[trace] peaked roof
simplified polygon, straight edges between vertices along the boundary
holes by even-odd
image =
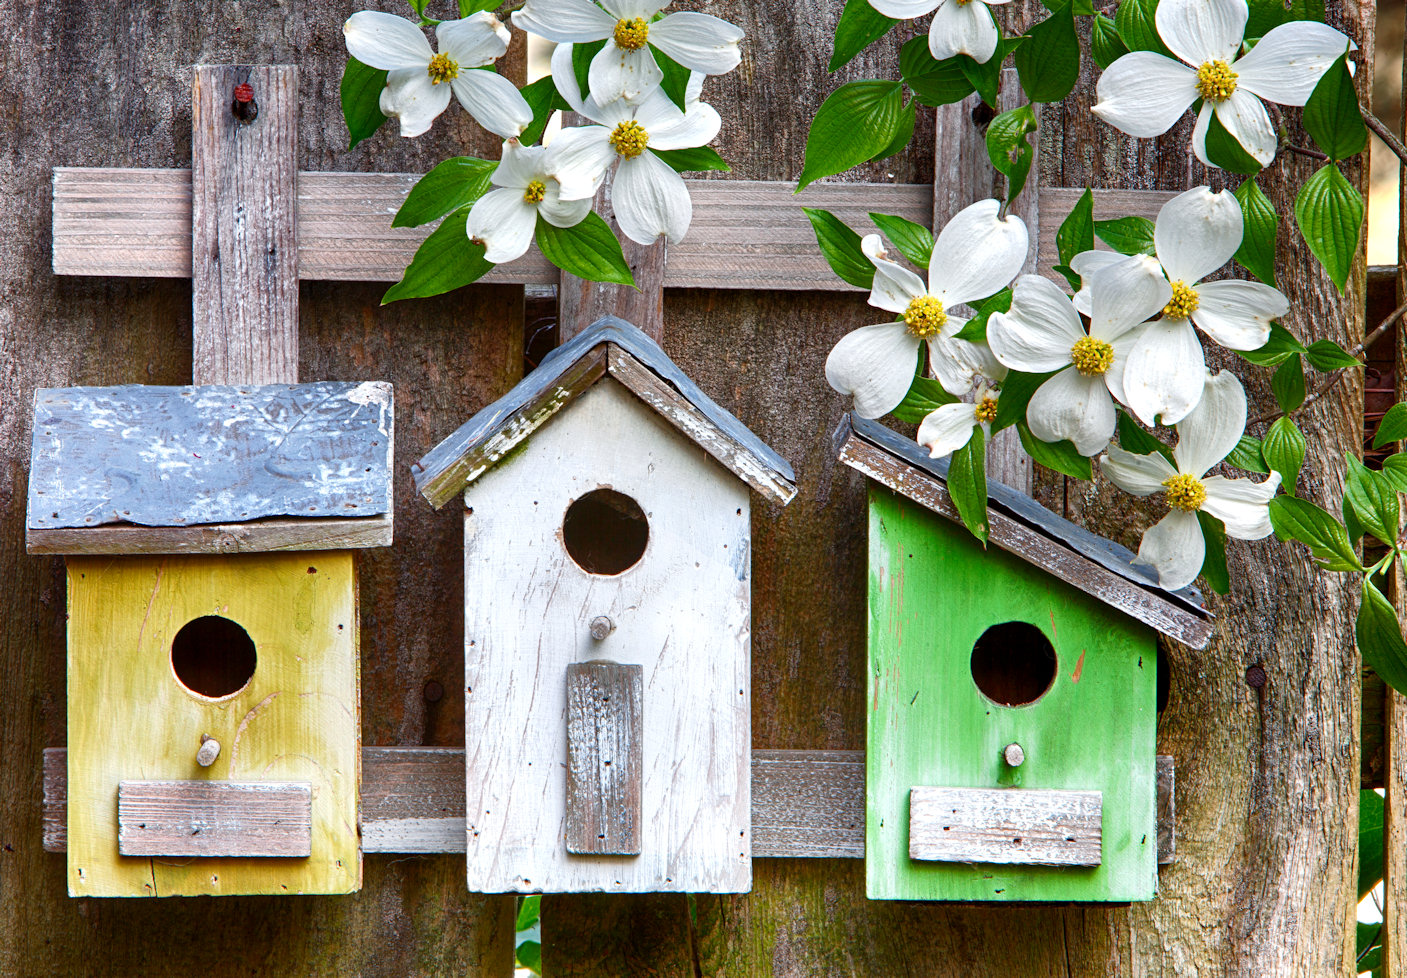
[[[1133,563],[1137,556],[1125,547],[1094,534],[1048,510],[1021,492],[988,480],[990,542],[1168,636],[1199,649],[1205,647],[1213,630],[1200,593],[1192,587],[1170,592],[1158,584],[1156,575],[1144,565]],[[932,459],[921,446],[876,422],[846,414],[835,433],[835,448],[841,461],[936,513],[960,523],[946,488],[949,459]]]
[[[514,447],[602,377],[610,374],[683,434],[757,491],[785,505],[796,495],[795,477],[790,465],[733,416],[704,394],[644,332],[617,317],[605,317],[544,358],[538,367],[507,394],[479,412],[411,467],[418,491],[438,509],[507,455]]]

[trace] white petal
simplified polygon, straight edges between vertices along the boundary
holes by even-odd
[[[580,90],[572,60],[573,45],[569,43],[559,43],[553,50],[550,63],[551,73],[554,85],[558,92],[574,111],[596,122],[603,121],[588,114],[588,108]]]
[[[966,341],[939,335],[927,339],[931,372],[947,392],[956,396],[963,396],[970,392],[978,375],[990,376],[986,371],[990,361],[985,347]]]
[[[554,181],[549,183],[543,201],[537,206],[540,216],[555,227],[564,228],[573,227],[585,219],[593,204],[592,197],[567,201],[562,199],[558,185]]]
[[[436,34],[441,50],[457,63],[461,73],[467,69],[488,65],[505,54],[510,38],[509,30],[492,14],[481,11],[467,18],[440,23],[436,28]]]
[[[964,446],[970,441],[976,422],[973,403],[961,402],[943,405],[927,415],[920,424],[916,437],[917,443],[927,448],[933,458],[943,457]]]
[[[1121,56],[1102,73],[1096,86],[1097,100],[1091,111],[1107,123],[1128,134],[1140,138],[1149,138],[1163,134],[1175,124],[1198,97],[1195,71],[1162,55],[1152,52],[1140,51]]]
[[[1289,307],[1288,300],[1279,290],[1265,284],[1241,280],[1225,280],[1198,285],[1199,305],[1191,316],[1193,322],[1222,347],[1234,350],[1258,350],[1268,340],[1271,321],[1286,315]]]
[[[1213,193],[1204,185],[1178,195],[1161,208],[1155,226],[1155,244],[1157,256],[1169,279],[1191,286],[1229,261],[1240,246],[1243,235],[1243,219],[1240,206],[1233,194],[1225,190]]]
[[[949,0],[940,6],[931,23],[928,38],[929,51],[939,61],[965,53],[979,63],[987,63],[994,54],[999,36],[991,14],[984,3],[975,2],[963,3],[958,0]]]
[[[600,126],[582,126],[562,129],[547,148],[543,161],[543,171],[559,182],[563,200],[588,199],[595,194],[609,166],[615,161],[617,154],[609,141],[610,131]]]
[[[554,42],[590,42],[611,36],[618,19],[587,0],[527,0],[523,7],[512,13],[513,24],[520,29]]]
[[[1247,0],[1161,0],[1156,8],[1155,23],[1159,35],[1172,52],[1195,67],[1207,61],[1218,60],[1231,64],[1242,42],[1248,17]]]
[[[1208,157],[1205,144],[1213,109],[1212,103],[1205,101],[1198,111],[1194,125],[1192,140],[1192,148],[1197,159],[1204,165],[1208,167],[1215,167]]]
[[[857,329],[849,333],[838,342],[827,358],[825,372],[828,383],[839,393],[854,395],[854,412],[865,418],[877,418],[889,412],[901,402],[911,386],[914,375],[918,342],[902,323],[883,323]]]
[[[1089,278],[1097,271],[1119,261],[1124,257],[1120,253],[1109,250],[1092,250],[1077,254],[1071,259],[1070,267],[1081,279],[1081,288],[1073,297],[1074,306],[1080,314],[1088,317],[1091,313],[1091,304]]]
[[[1150,256],[1136,255],[1127,257],[1096,272],[1090,277],[1091,303],[1090,335],[1112,343],[1133,327],[1149,319],[1163,308],[1171,296],[1171,289],[1158,262]]]
[[[933,11],[944,0],[869,0],[870,6],[880,13],[891,18],[903,20],[921,17]]]
[[[879,234],[868,234],[861,241],[862,252],[875,265],[876,271],[868,304],[897,314],[905,312],[913,298],[926,295],[926,288],[921,278],[914,272],[889,259]]]
[[[1124,390],[1124,381],[1129,353],[1138,342],[1147,327],[1147,323],[1133,328],[1122,335],[1114,348],[1114,357],[1110,367],[1103,376],[1107,388],[1112,396],[1119,402],[1127,406],[1128,402]]]
[[[472,69],[462,72],[449,83],[460,104],[485,129],[506,138],[519,136],[533,121],[533,110],[512,83],[494,71],[486,69]]]
[[[1227,479],[1221,476],[1213,476],[1202,480],[1207,495],[1201,509],[1224,522],[1228,536],[1236,539],[1255,540],[1264,538],[1273,531],[1268,514],[1268,503],[1274,496],[1280,484],[1280,474],[1272,473],[1270,477],[1258,484],[1246,478]]]
[[[671,243],[678,243],[687,232],[692,216],[692,202],[686,186],[679,174],[653,154],[647,151],[633,159],[622,159],[617,171],[611,194],[615,215],[623,233],[634,242],[649,245],[661,234],[665,234]]]
[[[593,99],[602,104],[621,98],[633,104],[658,88],[664,76],[648,45],[632,51],[620,49],[611,38],[591,61],[588,73],[588,84]]]
[[[1277,136],[1265,107],[1254,94],[1243,88],[1238,88],[1231,97],[1215,106],[1216,117],[1245,150],[1263,166],[1268,165],[1274,159],[1278,142]]]
[[[988,320],[987,340],[997,360],[1009,368],[1021,371],[1040,373],[1058,369],[1071,363],[1071,348],[1086,335],[1069,298],[1052,282],[1039,276],[1026,275],[1017,280],[1010,312],[994,313]]]
[[[989,199],[968,206],[955,215],[939,233],[930,259],[929,292],[938,297],[946,307],[990,296],[1007,286],[1019,272],[1026,259],[1029,244],[1027,228],[1020,218],[1009,214],[1004,220],[998,218],[999,203]]]
[[[1238,75],[1237,86],[1281,105],[1303,106],[1327,68],[1348,48],[1349,38],[1325,24],[1311,21],[1294,21],[1276,27],[1267,33],[1248,54],[1232,66]]]
[[[546,150],[541,146],[524,147],[516,137],[504,141],[500,161],[489,181],[496,186],[525,190],[531,181],[544,179],[543,161]]]
[[[349,54],[362,63],[381,70],[390,70],[419,67],[423,73],[434,53],[428,40],[420,29],[408,20],[385,13],[373,11],[360,11],[352,15],[344,24],[344,35]]]
[[[428,130],[436,117],[448,106],[451,96],[450,86],[444,84],[433,85],[423,66],[388,71],[387,85],[380,94],[379,103],[383,115],[399,119],[402,137],[418,137]]]
[[[1246,420],[1246,399],[1241,383],[1229,370],[1207,378],[1201,400],[1189,415],[1176,425],[1180,440],[1173,453],[1179,472],[1199,478],[1229,454],[1244,433]]]
[[[1103,380],[1098,376],[1086,378],[1072,367],[1058,373],[1039,387],[1028,405],[1026,419],[1033,435],[1046,442],[1071,440],[1081,455],[1092,456],[1106,447],[1114,432],[1116,420],[1115,408]]]
[[[1145,496],[1164,490],[1164,482],[1178,474],[1166,458],[1157,452],[1147,455],[1138,455],[1111,444],[1099,461],[1101,471],[1121,490],[1139,496]]]
[[[472,206],[467,222],[466,229],[469,239],[483,242],[486,247],[485,257],[489,262],[500,263],[512,261],[524,254],[531,243],[536,226],[537,207],[525,201],[521,192],[515,189],[496,189],[482,196]]]
[[[655,13],[668,4],[669,0],[602,0],[602,5],[619,19],[626,20],[639,18],[649,22]]]
[[[1205,543],[1196,514],[1174,509],[1158,523],[1145,532],[1139,550],[1137,563],[1151,565],[1158,573],[1160,586],[1168,590],[1178,590],[1192,583],[1200,572],[1205,556]]]
[[[1130,351],[1122,379],[1123,399],[1141,421],[1150,426],[1157,424],[1171,425],[1187,416],[1200,399],[1205,382],[1206,370],[1202,348],[1194,328],[1187,320],[1164,320],[1149,324]]]
[[[681,112],[659,88],[636,109],[635,120],[648,132],[650,148],[668,150],[705,146],[715,138],[721,127],[721,117],[713,107],[698,101],[688,102],[688,112]]]
[[[648,38],[649,42],[670,58],[684,67],[710,75],[725,74],[737,67],[741,59],[739,44],[745,33],[733,24],[713,16],[694,12],[675,12],[650,25]]]

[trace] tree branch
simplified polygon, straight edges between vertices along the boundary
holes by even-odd
[[[1407,166],[1407,147],[1386,124],[1380,121],[1371,111],[1359,104],[1365,122],[1368,126],[1388,147],[1399,159],[1403,164]]]

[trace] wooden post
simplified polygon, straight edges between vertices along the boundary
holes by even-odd
[[[643,666],[599,660],[567,666],[567,745],[566,846],[569,853],[591,855],[639,855],[641,851],[642,712]]]

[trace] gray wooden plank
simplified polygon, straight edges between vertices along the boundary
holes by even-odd
[[[641,815],[643,704],[643,666],[595,660],[566,667],[567,698],[567,749],[566,848],[569,853],[589,855],[638,855],[641,851]]]
[[[210,524],[187,527],[150,527],[124,524],[106,525],[90,529],[72,528],[27,531],[26,550],[32,554],[87,555],[111,554],[134,555],[214,553],[218,554],[361,549],[392,546],[393,538],[393,516],[388,513],[364,518],[270,519],[238,524]]]
[[[311,784],[294,782],[167,781],[121,781],[118,792],[118,845],[121,855],[159,857],[307,857],[311,855]]]
[[[1157,826],[1158,860],[1159,865],[1170,865],[1176,860],[1176,825],[1175,766],[1174,759],[1167,755],[1158,755],[1156,759],[1157,769]]]
[[[1102,854],[1102,796],[1100,792],[1039,789],[989,789],[915,786],[910,791],[909,854],[912,859],[929,861],[1056,866],[1099,866]]]
[[[865,755],[863,751],[754,750],[752,772],[753,857],[816,858],[863,858],[865,850]]]

